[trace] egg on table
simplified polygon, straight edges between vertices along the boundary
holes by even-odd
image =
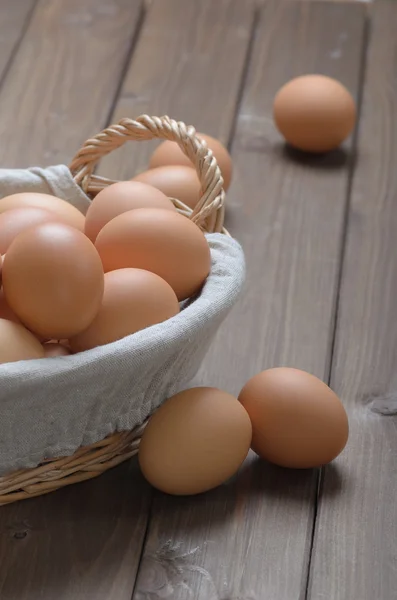
[[[192,296],[200,290],[210,272],[211,258],[208,242],[199,227],[186,217],[176,212],[165,210],[147,208],[134,210],[121,214],[106,224],[97,237],[95,245],[101,258],[105,272],[123,268],[136,268],[151,271],[166,281],[174,290],[180,301]]]
[[[308,468],[317,467],[328,463],[338,456],[347,443],[349,429],[346,411],[336,394],[323,382],[311,374],[293,368],[275,368],[261,372],[249,380],[240,393],[239,400],[247,411],[251,419],[253,430],[252,449],[263,458],[279,466],[293,468]]]
[[[148,185],[149,182],[130,181],[116,183],[109,186],[97,194],[87,211],[85,225],[85,234],[94,242],[100,230],[110,221],[117,216],[128,211],[139,208],[159,208],[176,212],[174,205],[164,193],[155,187]]]
[[[166,140],[159,145],[153,153],[149,162],[149,168],[154,168],[169,165],[181,165],[193,167],[192,163],[176,142]],[[233,166],[231,157],[228,151],[220,141],[208,135],[201,133],[196,133],[197,137],[206,142],[208,147],[212,151],[220,169],[224,182],[224,189],[227,190],[231,182]]]
[[[299,150],[315,153],[323,153],[337,148],[350,134],[354,129],[356,118],[356,109],[354,100],[348,90],[337,80],[321,75],[304,75],[288,82],[278,92],[274,100],[273,114],[276,126],[289,144]]]
[[[180,392],[165,402],[152,416],[143,434],[139,450],[139,463],[144,476],[153,486],[166,493],[177,495],[189,495],[201,493],[220,485],[236,473],[246,457],[251,443],[252,427],[247,413],[237,399],[226,392],[214,388],[200,387]]]

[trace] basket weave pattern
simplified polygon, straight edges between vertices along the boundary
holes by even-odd
[[[221,173],[215,158],[205,143],[197,137],[194,128],[166,117],[151,117],[144,115],[135,120],[125,118],[86,141],[71,162],[70,170],[75,181],[89,197],[93,198],[100,191],[116,181],[95,175],[94,170],[100,159],[128,141],[143,141],[158,138],[177,142],[185,154],[189,157],[196,169],[202,188],[202,195],[196,207],[192,210],[177,199],[171,199],[179,212],[183,214],[199,226],[205,232],[222,232],[228,234],[223,228],[225,197]],[[115,433],[92,445],[79,448],[72,456],[46,460],[35,468],[16,471],[0,478],[0,506],[21,500],[45,494],[66,486],[96,477],[109,469],[134,456],[138,451],[140,440],[145,423],[132,431]]]

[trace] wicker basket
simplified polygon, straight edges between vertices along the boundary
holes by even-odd
[[[192,220],[205,232],[221,232],[228,234],[223,228],[225,195],[223,189],[223,180],[217,162],[204,142],[197,138],[194,128],[166,117],[150,117],[145,115],[135,120],[125,118],[118,123],[107,128],[93,138],[87,140],[71,162],[70,169],[75,181],[89,197],[93,198],[100,190],[116,182],[94,174],[94,170],[99,160],[128,141],[133,140],[141,141],[159,138],[176,141],[195,166],[202,185],[202,197],[193,211],[177,199],[172,199],[178,211]],[[138,452],[140,438],[144,428],[144,424],[130,432],[116,433],[90,446],[80,448],[72,456],[53,459],[45,461],[34,468],[16,471],[0,478],[0,506],[51,492],[63,487],[96,477],[107,470],[130,458]]]

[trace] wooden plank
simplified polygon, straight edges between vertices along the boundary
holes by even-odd
[[[148,489],[138,470],[137,463],[133,461],[109,471],[97,479],[69,487],[49,495],[1,508],[0,515],[0,597],[4,600],[92,600],[130,600],[140,556],[146,523],[146,508],[148,500]]]
[[[0,93],[0,120],[2,165],[19,166],[67,161],[85,138],[104,126],[118,90],[119,82],[140,22],[140,2],[128,0],[67,0],[41,0],[39,4]],[[0,597],[4,600],[91,600],[130,600],[145,531],[149,489],[140,474],[135,461],[121,466],[95,480],[68,488],[50,495],[5,507],[0,510]]]
[[[397,126],[395,117],[397,108],[397,42],[395,33],[397,28],[397,5],[393,1],[381,0],[374,3],[372,25],[359,136],[357,163],[352,188],[347,240],[339,305],[339,313],[331,385],[342,398],[348,409],[351,431],[348,445],[336,467],[326,467],[320,498],[309,594],[310,600],[331,599],[390,600],[397,595],[396,557],[397,553],[397,473],[396,450],[397,389],[396,366],[397,340],[396,332],[397,314],[397,262],[395,258],[395,242],[397,235],[397,179],[394,165],[397,154]]]
[[[0,83],[11,63],[13,55],[22,39],[36,3],[36,0],[3,0],[0,5]]]
[[[309,161],[285,151],[272,122],[272,101],[277,90],[288,78],[307,72],[320,72],[339,78],[357,97],[364,24],[362,6],[333,4],[281,2],[276,0],[266,4],[257,25],[251,63],[232,148],[236,172],[235,183],[229,197],[228,224],[231,231],[244,245],[248,266],[248,278],[245,294],[221,330],[197,379],[201,384],[218,386],[236,394],[249,377],[264,368],[282,364],[303,368],[327,379],[332,332],[349,171],[350,142],[341,152]],[[179,499],[156,494],[142,563],[133,600],[161,599],[186,600],[250,599],[297,600],[304,597],[312,529],[317,480],[316,472],[295,472],[278,469],[251,458],[234,481],[200,497]]]
[[[199,2],[179,0],[154,0],[145,23],[144,35],[137,47],[122,88],[120,97],[112,118],[113,123],[125,116],[134,118],[144,113],[158,116],[165,114],[193,125],[201,132],[212,134],[227,145],[233,125],[235,113],[254,15],[252,2],[239,2],[235,0],[203,0]],[[129,144],[102,161],[99,172],[111,178],[130,178],[138,172],[147,168],[148,160],[156,142]]]
[[[67,0],[39,0],[35,11],[7,78],[6,84],[0,92],[0,160],[3,167],[23,167],[68,162],[83,141],[106,124],[117,91],[117,87],[134,40],[134,33],[140,17],[141,0]]]

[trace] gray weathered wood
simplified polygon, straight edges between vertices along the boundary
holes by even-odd
[[[146,525],[147,506],[149,498],[148,489],[139,472],[137,463],[133,461],[120,466],[91,481],[69,487],[49,495],[0,508],[0,597],[4,600],[100,600],[130,600],[135,579]]]
[[[235,166],[235,181],[229,196],[227,220],[229,229],[244,245],[248,266],[248,276],[245,294],[221,330],[197,379],[201,384],[218,386],[236,394],[249,377],[264,368],[279,365],[296,366],[327,379],[332,336],[349,171],[350,142],[342,150],[326,157],[309,160],[286,150],[272,124],[272,101],[277,90],[289,78],[307,72],[320,72],[339,78],[357,97],[364,25],[363,7],[332,4],[280,2],[276,0],[266,3],[257,27],[251,62],[232,149]],[[278,469],[251,458],[235,480],[201,497],[178,499],[156,494],[142,565],[139,572],[134,600],[189,600],[299,600],[304,595],[311,538],[317,478],[315,472],[295,472]]]
[[[154,0],[145,22],[144,33],[136,49],[112,118],[113,122],[127,116],[134,118],[144,113],[155,115],[167,115],[193,125],[200,131],[216,136],[226,145],[231,134],[254,17],[254,8],[251,0],[243,2],[234,0],[201,0],[197,2],[190,0]],[[100,173],[115,178],[131,178],[138,172],[146,169],[149,157],[155,143],[140,143],[128,144],[101,162]]]
[[[134,33],[140,16],[141,0],[67,0],[39,0],[32,18],[0,94],[0,160],[2,167],[27,167],[36,164],[43,166],[69,161],[82,142],[105,125],[117,91],[117,87],[134,38]]]
[[[13,56],[24,34],[26,28],[32,15],[36,0],[15,0],[11,2],[5,1],[0,2],[0,82],[1,82],[9,66]]]
[[[397,344],[397,270],[396,249],[397,227],[397,178],[395,166],[397,158],[397,38],[397,5],[392,0],[375,1],[360,127],[357,162],[352,189],[347,242],[339,304],[339,314],[331,384],[348,408],[351,430],[349,443],[335,468],[325,467],[314,548],[309,600],[348,600],[355,598],[362,600],[393,600],[397,595]]]

